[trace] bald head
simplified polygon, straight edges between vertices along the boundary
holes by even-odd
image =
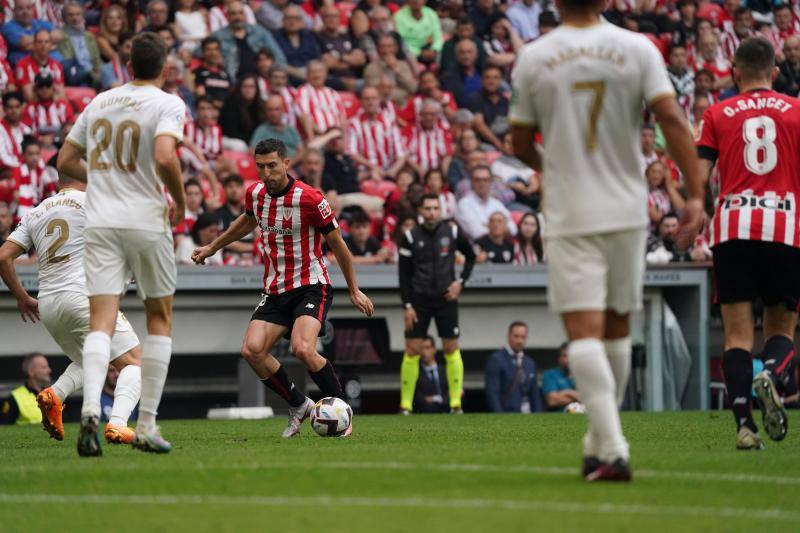
[[[474,67],[478,57],[477,45],[470,39],[462,39],[456,44],[455,51],[456,59],[458,64],[463,67]]]
[[[246,27],[245,11],[242,3],[238,1],[230,2],[226,9],[226,14],[230,28],[233,30],[240,30]]]
[[[783,49],[786,60],[793,66],[800,64],[800,37],[796,36],[792,36],[785,39]]]

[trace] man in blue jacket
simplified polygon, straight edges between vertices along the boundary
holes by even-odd
[[[508,330],[507,345],[489,356],[485,372],[485,382],[486,396],[489,412],[505,412],[524,413],[539,412],[543,410],[541,397],[537,381],[535,361],[523,353],[528,334],[528,327],[524,322],[516,321],[511,323]]]
[[[272,53],[277,65],[286,65],[285,55],[271,34],[261,26],[246,24],[244,8],[240,2],[232,2],[227,8],[228,25],[212,34],[220,41],[222,54],[225,59],[225,68],[230,77],[236,80],[247,74],[256,73],[256,65],[257,53],[263,48],[267,49]]]

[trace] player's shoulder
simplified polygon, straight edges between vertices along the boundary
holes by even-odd
[[[251,198],[254,193],[259,194],[263,194],[265,191],[265,184],[261,181],[255,181],[248,186],[246,190],[246,195]]]
[[[306,183],[298,179],[294,179],[293,188],[302,190],[300,198],[301,203],[314,204],[314,205],[318,204],[325,199],[321,191]]]

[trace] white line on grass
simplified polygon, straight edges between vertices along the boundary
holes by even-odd
[[[320,496],[307,497],[273,496],[174,495],[124,495],[12,494],[0,493],[0,504],[67,504],[158,505],[224,505],[306,507],[311,506],[337,506],[420,508],[443,509],[497,509],[513,511],[526,511],[575,512],[595,514],[665,515],[683,517],[697,516],[727,518],[750,518],[795,521],[800,520],[800,512],[777,509],[762,509],[722,507],[640,505],[636,504],[594,503],[536,500],[476,499],[437,499],[413,497],[407,498],[340,497]]]

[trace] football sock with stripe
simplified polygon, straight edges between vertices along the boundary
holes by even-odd
[[[81,415],[100,417],[101,411],[100,399],[107,372],[110,356],[110,350],[111,338],[103,331],[92,331],[86,336],[82,356],[83,380],[83,403]]]
[[[268,378],[260,381],[267,387],[272,390],[281,397],[292,407],[298,407],[305,402],[306,396],[302,394],[289,377],[284,368],[281,365],[276,372]]]
[[[155,426],[156,417],[166,378],[171,357],[172,341],[171,337],[156,335],[148,335],[144,341],[141,368],[141,392],[140,413],[137,427],[141,427],[145,430],[152,430]]]
[[[457,349],[451,353],[444,354],[446,365],[446,371],[448,384],[451,409],[460,409],[462,401],[463,387],[464,367],[460,349]]]
[[[769,338],[764,345],[762,357],[764,361],[764,369],[769,371],[776,380],[783,374],[790,365],[789,364],[795,354],[794,344],[792,340],[782,335],[776,335]]]
[[[629,459],[628,445],[623,435],[618,411],[614,378],[602,341],[594,338],[585,338],[570,343],[568,349],[570,367],[581,399],[585,406],[593,439],[592,443],[601,461],[612,461],[618,458]]]
[[[728,396],[731,402],[733,414],[737,425],[737,430],[744,425],[754,432],[758,431],[753,419],[751,406],[752,396],[753,366],[751,353],[743,349],[736,348],[727,350],[723,353],[723,370]]]
[[[334,397],[343,399],[343,393],[340,382],[330,361],[326,361],[325,366],[316,372],[309,372],[309,375],[316,384],[325,397]]]
[[[112,409],[109,418],[109,423],[122,426],[126,425],[134,408],[139,400],[141,392],[141,367],[134,365],[128,365],[120,371],[114,393],[114,399]]]
[[[404,410],[411,410],[413,405],[413,399],[419,375],[419,365],[420,355],[410,355],[404,352],[401,367],[401,395],[400,408]]]
[[[616,394],[617,405],[620,406],[624,400],[631,369],[632,342],[630,336],[625,338],[609,339],[604,340],[604,345],[609,363],[614,377]]]
[[[57,398],[62,402],[70,395],[83,386],[83,371],[82,367],[74,363],[71,363],[51,387],[53,390]]]

